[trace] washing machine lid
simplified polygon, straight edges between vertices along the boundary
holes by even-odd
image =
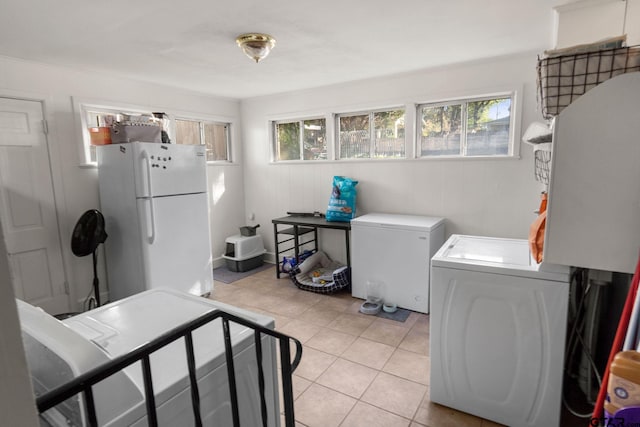
[[[169,289],[160,288],[145,291],[65,320],[64,323],[70,328],[99,346],[112,358],[125,354],[171,330],[216,308],[226,311],[272,329],[275,325],[272,318],[197,296]],[[152,371],[155,391],[159,393],[187,380],[185,349],[184,340],[180,339],[159,350],[151,355]],[[196,366],[199,369],[206,365],[217,364],[224,359],[225,351],[221,319],[217,319],[194,331],[193,335]],[[251,344],[254,330],[230,321],[230,333],[235,352]],[[143,381],[141,370],[133,365],[124,371],[142,391]]]
[[[112,358],[126,353],[154,339],[172,329],[217,308],[226,309],[264,326],[268,326],[270,318],[200,297],[167,289],[152,289],[81,314],[63,321],[66,325],[81,335],[97,344]],[[231,329],[233,334],[241,333],[247,328],[233,323]]]
[[[557,281],[568,282],[569,278],[569,267],[561,266],[543,263],[539,264],[531,257],[528,240],[520,239],[494,238],[478,236],[452,235],[432,258],[432,266],[448,267],[452,268],[488,272]]]
[[[370,213],[355,218],[351,220],[351,227],[374,227],[395,228],[409,230],[429,231],[438,227],[444,224],[444,218],[399,214],[374,213]]]

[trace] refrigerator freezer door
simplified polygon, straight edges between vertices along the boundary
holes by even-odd
[[[147,199],[137,199],[142,235],[142,248],[144,263],[144,275],[147,289],[166,287],[200,295],[211,292],[213,288],[211,247],[210,249],[207,198],[207,193],[198,193],[167,197],[158,197]]]
[[[150,197],[207,192],[205,150],[205,146],[147,143],[132,143],[130,147],[132,154],[135,173],[136,191],[137,197]]]

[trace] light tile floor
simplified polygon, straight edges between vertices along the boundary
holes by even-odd
[[[230,284],[215,282],[212,298],[227,303],[271,316],[275,319],[276,329],[300,340],[303,345],[303,357],[293,376],[294,408],[297,426],[318,427],[340,426],[345,427],[421,427],[479,427],[500,426],[496,423],[429,402],[429,316],[413,312],[404,323],[361,314],[358,310],[362,301],[345,292],[333,296],[316,294],[300,290],[285,276],[275,279],[275,266]]]

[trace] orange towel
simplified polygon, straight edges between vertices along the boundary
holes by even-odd
[[[529,244],[532,255],[538,264],[543,261],[543,254],[544,238],[546,222],[547,194],[548,193],[544,192],[541,195],[541,200],[538,217],[535,219],[530,228],[529,235]]]

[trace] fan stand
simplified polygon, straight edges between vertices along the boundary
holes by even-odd
[[[105,223],[103,215],[96,208],[85,211],[76,224],[73,231],[71,241],[71,249],[75,256],[82,257],[92,254],[93,266],[93,286],[91,291],[85,300],[85,309],[92,309],[92,301],[98,307],[101,305],[97,264],[98,260],[97,253],[100,244],[105,242],[108,236],[104,229]],[[91,292],[95,295],[91,299]]]
[[[97,246],[93,253],[92,252],[93,264],[93,271],[94,275],[93,282],[94,297],[96,302],[96,307],[100,307],[101,304],[100,301],[99,282],[97,270]]]

